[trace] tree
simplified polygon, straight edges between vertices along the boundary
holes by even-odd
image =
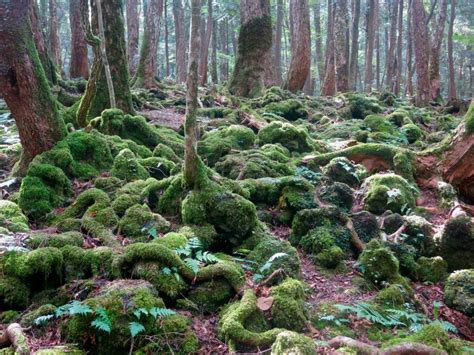
[[[336,92],[347,92],[349,89],[349,65],[347,52],[348,42],[348,35],[347,37],[349,20],[347,0],[339,0],[335,2],[334,23],[334,45],[336,82]]]
[[[173,10],[175,30],[175,54],[176,62],[175,71],[176,81],[179,83],[184,83],[186,80],[186,43],[184,25],[184,10],[182,0],[173,0]]]
[[[211,36],[214,36],[213,31],[213,11],[212,0],[208,0],[207,7],[207,20],[202,27],[205,28],[205,34],[202,38],[201,49],[201,57],[200,57],[198,73],[199,73],[199,85],[204,86],[207,82],[208,64],[209,48],[211,40]]]
[[[149,88],[156,87],[157,67],[157,56],[159,36],[160,22],[163,11],[163,0],[145,0],[144,4],[145,22],[143,35],[140,52],[140,59],[134,79],[133,85],[136,87]]]
[[[0,50],[0,93],[5,100],[15,119],[23,148],[23,152],[19,169],[20,174],[26,173],[28,165],[35,156],[50,149],[66,135],[65,125],[59,114],[56,102],[52,96],[35,44],[29,18],[29,11],[24,11],[31,7],[33,0],[9,0],[0,2]]]
[[[368,5],[366,17],[366,43],[365,58],[364,81],[364,91],[370,93],[372,89],[373,68],[373,54],[375,41],[376,19],[376,0],[369,0]]]
[[[292,55],[287,77],[284,87],[293,92],[303,89],[307,78],[311,63],[310,21],[309,18],[309,13],[308,0],[290,0],[290,21],[291,43],[291,49]]]
[[[352,41],[351,46],[350,61],[350,65],[349,69],[350,77],[349,81],[350,85],[350,89],[354,91],[356,90],[357,82],[358,61],[359,43],[359,30],[360,8],[360,0],[353,0],[353,12],[352,31],[352,35],[351,39]]]
[[[336,90],[335,78],[336,76],[334,59],[334,12],[335,6],[332,0],[328,0],[328,12],[327,29],[326,46],[325,69],[325,75],[323,83],[321,90],[321,95],[326,96],[331,96],[335,94]]]
[[[438,16],[434,29],[433,37],[430,43],[429,70],[430,92],[430,100],[437,101],[441,100],[441,85],[439,69],[440,55],[440,51],[442,43],[444,32],[447,13],[447,8],[448,0],[440,0]]]
[[[315,47],[316,51],[315,62],[317,66],[318,70],[318,75],[320,82],[321,86],[324,78],[324,64],[322,48],[321,21],[320,0],[318,0],[315,5],[314,10],[314,18],[315,40]]]
[[[277,0],[277,14],[275,30],[274,56],[275,64],[275,81],[278,86],[282,81],[282,48],[281,44],[282,40],[283,22],[283,0]]]
[[[453,47],[453,29],[455,17],[456,0],[451,0],[450,13],[449,25],[448,34],[448,63],[449,79],[449,83],[448,96],[449,100],[453,100],[457,97],[456,93],[455,72],[454,68]]]
[[[270,11],[270,4],[269,0],[242,0],[240,3],[240,21],[241,25],[239,33],[237,57],[234,71],[229,86],[230,92],[235,95],[247,97],[256,97],[260,95],[264,88],[264,61],[261,59],[267,56],[272,47],[272,29]]]
[[[57,0],[49,0],[49,40],[50,50],[53,62],[56,66],[60,68],[61,66],[60,41],[59,36],[59,28],[57,10]]]
[[[412,10],[412,0],[408,0],[408,16],[407,20],[408,24],[407,33],[407,68],[406,87],[406,91],[411,98],[414,94],[413,83],[413,66],[412,62],[413,52],[413,36],[414,38],[412,19],[413,21]]]
[[[88,49],[82,24],[83,23],[81,11],[80,0],[70,0],[69,3],[70,23],[71,35],[71,51],[70,68],[69,70],[71,78],[82,78],[87,79],[89,76]]]
[[[429,41],[426,23],[426,14],[423,3],[423,0],[412,0],[412,21],[414,37],[415,57],[417,79],[416,82],[416,94],[415,103],[418,105],[426,105],[429,101],[430,97],[429,96],[429,50],[428,41]]]
[[[396,78],[394,86],[394,94],[399,96],[402,77],[403,63],[402,64],[403,44],[403,12],[404,2],[403,0],[399,0],[398,13],[398,28],[397,47],[396,52],[397,50],[396,61]]]
[[[397,34],[397,30],[398,4],[399,0],[394,0],[391,2],[390,15],[390,30],[389,39],[386,57],[386,87],[388,91],[393,92],[393,87],[395,80],[396,62],[396,58],[395,54],[396,52]]]
[[[126,0],[126,6],[127,28],[127,48],[129,67],[130,74],[134,76],[136,69],[138,60],[139,38],[139,21],[138,4],[138,0]]]

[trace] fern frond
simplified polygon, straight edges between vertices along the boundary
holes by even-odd
[[[139,334],[145,331],[145,327],[140,323],[136,322],[130,322],[129,325],[129,329],[132,337],[134,337]]]

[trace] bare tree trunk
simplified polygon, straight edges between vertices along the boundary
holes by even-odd
[[[50,51],[52,58],[54,64],[59,68],[61,68],[60,41],[59,36],[59,29],[57,11],[57,0],[49,0],[49,39]]]
[[[423,0],[412,0],[412,11],[413,19],[415,50],[416,71],[417,75],[416,85],[416,96],[415,103],[418,105],[426,105],[429,101],[429,48],[428,43],[429,39],[426,24],[426,13],[423,4]]]
[[[376,18],[375,22],[376,22],[375,26],[376,30],[376,86],[377,90],[380,90],[381,83],[380,76],[380,44],[379,23],[379,0],[376,0],[375,9],[375,14],[376,12],[375,18]]]
[[[134,87],[149,88],[157,87],[156,76],[157,78],[157,55],[159,38],[160,24],[161,18],[163,11],[163,0],[146,0],[144,8],[145,18],[145,23],[142,42],[140,52],[140,58],[133,84]]]
[[[213,31],[213,11],[212,0],[208,0],[207,6],[208,10],[208,15],[207,20],[205,24],[205,36],[202,37],[201,48],[201,55],[199,63],[199,71],[198,69],[199,77],[199,85],[203,86],[207,83],[208,71],[208,67],[209,47],[211,42],[211,38]]]
[[[101,0],[96,0],[97,12],[98,25],[99,35],[101,40],[100,45],[102,62],[104,66],[104,70],[107,84],[108,91],[110,103],[110,108],[116,108],[117,104],[116,103],[115,92],[111,74],[110,67],[107,56],[106,45],[105,32],[104,28],[102,11]]]
[[[203,183],[204,175],[203,177],[204,166],[197,152],[198,133],[199,129],[197,120],[198,98],[198,72],[200,52],[200,38],[199,33],[201,17],[200,11],[201,5],[201,0],[191,0],[191,8],[192,12],[190,30],[190,34],[195,34],[190,37],[189,62],[187,80],[186,110],[185,131],[185,159],[183,173],[184,180],[187,186],[193,189],[199,189]]]
[[[70,78],[83,78],[88,79],[89,75],[88,50],[84,31],[82,25],[83,22],[81,13],[80,0],[69,0],[71,37],[71,48],[70,71]]]
[[[374,41],[376,34],[376,16],[375,18],[376,10],[376,0],[369,0],[367,12],[366,17],[367,28],[366,29],[366,44],[365,61],[364,84],[364,88],[365,92],[370,93],[372,89],[372,67],[373,59]]]
[[[165,34],[165,51],[166,67],[165,76],[168,77],[170,76],[170,67],[169,48],[169,38],[168,17],[168,8],[167,3],[168,5],[168,0],[164,0],[164,14]]]
[[[355,91],[357,86],[357,76],[358,62],[359,40],[359,32],[360,10],[360,0],[354,0],[352,28],[352,37],[350,61],[350,67],[349,71],[350,75],[350,89]]]
[[[277,0],[277,15],[276,24],[275,43],[274,47],[275,71],[276,85],[280,85],[282,81],[282,44],[281,46],[282,41],[283,19],[283,0]]]
[[[453,49],[453,29],[456,12],[455,13],[456,5],[456,0],[451,0],[450,18],[449,22],[448,37],[448,59],[449,81],[449,85],[448,94],[449,100],[455,100],[457,97],[456,91],[455,74],[454,66]]]
[[[50,89],[35,46],[29,18],[29,10],[33,0],[5,0],[0,3],[0,51],[0,94],[5,100],[15,119],[23,148],[23,152],[20,164],[20,174],[26,173],[28,165],[35,156],[50,149],[67,134],[64,123],[59,114],[56,103],[51,94]]]
[[[213,25],[212,44],[211,65],[211,78],[213,83],[216,84],[218,83],[218,79],[217,60],[217,42],[218,40],[217,35],[218,33],[217,20],[213,20]]]
[[[227,18],[220,23],[220,50],[224,55],[220,61],[220,81],[223,82],[228,79],[229,65],[228,57],[229,55],[229,47],[228,24],[228,20]]]
[[[458,76],[458,81],[460,98],[463,98],[464,96],[464,91],[463,74],[464,62],[464,58],[462,55],[459,61]]]
[[[398,13],[398,34],[397,41],[396,72],[396,78],[393,91],[395,95],[399,95],[402,77],[403,64],[402,60],[403,46],[403,12],[404,2],[403,0],[399,0]]]
[[[414,38],[413,29],[413,25],[412,20],[413,22],[412,9],[412,0],[408,0],[408,13],[407,20],[408,24],[407,35],[407,70],[406,87],[406,91],[409,97],[413,97],[414,93],[413,82],[413,65],[412,61],[413,55],[413,36]]]
[[[270,11],[270,4],[269,0],[241,0],[240,5],[240,17],[241,25],[239,35],[237,56],[234,71],[229,86],[229,91],[235,95],[246,97],[256,97],[262,94],[264,87],[264,61],[261,59],[266,57],[271,50],[272,46],[272,29]]]
[[[324,79],[324,65],[322,48],[321,27],[320,3],[320,0],[318,0],[314,8],[314,18],[315,40],[315,45],[316,53],[315,62],[317,66],[318,70],[318,75],[321,87]]]
[[[436,23],[434,27],[434,35],[431,41],[429,62],[429,70],[430,92],[430,99],[434,101],[438,101],[442,100],[441,95],[441,85],[439,69],[440,53],[444,32],[447,13],[447,8],[448,0],[440,0],[438,17]]]
[[[290,17],[291,47],[292,57],[286,81],[284,87],[293,92],[303,89],[309,72],[311,61],[310,21],[309,18],[309,13],[308,0],[290,0]]]
[[[130,74],[134,75],[137,67],[138,59],[139,35],[139,19],[138,4],[138,0],[126,0],[126,6],[127,28],[127,50]]]
[[[181,0],[173,0],[173,10],[175,29],[175,44],[176,48],[175,53],[176,67],[175,65],[176,77],[176,81],[179,83],[184,83],[186,80],[186,46],[184,18],[184,8]]]
[[[335,53],[336,88],[336,92],[347,92],[349,89],[349,59],[347,53],[347,48],[348,40],[347,36],[349,20],[347,0],[338,0],[335,5],[334,19]]]
[[[386,58],[386,89],[391,92],[393,92],[393,84],[395,80],[396,58],[395,53],[397,40],[397,26],[398,8],[398,4],[399,0],[392,0],[391,4],[390,13],[391,20],[390,23],[390,31],[387,55]]]
[[[321,96],[333,96],[336,91],[336,77],[334,57],[334,10],[335,6],[331,0],[328,0],[328,11],[327,30],[326,47],[325,70],[325,76],[321,90]]]

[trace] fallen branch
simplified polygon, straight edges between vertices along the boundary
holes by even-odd
[[[22,355],[30,355],[30,350],[28,344],[27,339],[23,332],[21,325],[17,323],[11,323],[7,328],[4,333],[0,335],[0,348],[4,348],[12,345],[15,351],[15,354]]]
[[[289,275],[283,269],[279,268],[271,273],[266,279],[262,281],[260,285],[264,286],[265,285],[270,285],[275,278],[282,276],[286,277]]]
[[[329,345],[333,348],[338,349],[344,347],[350,347],[356,349],[358,355],[367,355],[378,354],[380,353],[379,349],[373,346],[351,338],[344,336],[337,336],[329,341]]]
[[[403,344],[395,345],[384,350],[381,354],[386,355],[444,355],[448,353],[444,351],[423,344],[417,343],[405,343]]]

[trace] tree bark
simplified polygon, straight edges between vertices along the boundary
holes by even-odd
[[[140,52],[140,58],[134,80],[133,87],[147,88],[149,89],[157,86],[156,78],[158,74],[157,71],[157,55],[159,38],[160,24],[161,18],[163,11],[163,0],[145,0],[144,3],[145,23]]]
[[[264,61],[261,59],[267,56],[272,47],[272,29],[270,11],[270,0],[241,0],[240,5],[240,20],[241,24],[238,42],[238,48],[235,67],[229,86],[229,89],[232,94],[245,97],[256,97],[262,94],[264,87]]]
[[[412,62],[413,54],[413,36],[414,38],[413,30],[413,26],[412,19],[413,21],[412,10],[412,0],[408,0],[408,12],[407,21],[408,25],[407,32],[407,64],[406,87],[406,91],[409,97],[413,97],[414,93],[413,82],[413,66]]]
[[[179,83],[184,83],[186,80],[186,49],[184,9],[182,2],[182,0],[173,0],[173,10],[175,29],[175,47],[176,45],[175,54],[175,69],[176,81]]]
[[[429,50],[428,41],[429,41],[426,23],[426,13],[423,4],[423,0],[412,0],[412,20],[414,35],[416,71],[417,75],[416,86],[416,94],[415,103],[420,106],[428,104],[430,98],[429,95]]]
[[[277,13],[275,33],[274,55],[275,65],[275,71],[276,85],[280,85],[282,81],[282,44],[281,46],[282,41],[283,19],[283,0],[277,0]]]
[[[213,22],[212,44],[211,65],[211,79],[214,84],[218,84],[218,79],[217,60],[217,43],[218,39],[217,32],[218,28],[217,24],[217,20],[214,19]]]
[[[201,55],[199,63],[199,67],[198,71],[199,75],[199,85],[203,86],[207,83],[208,75],[208,65],[209,49],[211,42],[211,38],[213,35],[213,11],[212,0],[208,0],[207,7],[208,11],[207,15],[207,19],[205,25],[205,35],[202,39],[201,46]]]
[[[114,86],[112,80],[111,72],[110,67],[108,60],[105,41],[106,41],[105,34],[103,19],[101,0],[96,0],[98,29],[100,38],[101,59],[104,66],[104,71],[107,85],[107,89],[111,108],[116,108],[116,100]]]
[[[380,44],[379,23],[379,0],[376,0],[375,9],[375,17],[376,39],[376,86],[377,90],[380,90],[381,81],[380,78]]]
[[[349,70],[350,76],[350,89],[355,91],[357,86],[357,76],[358,62],[359,40],[359,32],[360,10],[360,0],[354,0],[353,15],[352,28],[352,32],[350,62],[350,66]]]
[[[449,100],[455,100],[457,97],[456,91],[455,74],[454,66],[453,49],[453,29],[456,12],[455,13],[456,5],[456,0],[451,0],[449,25],[448,34],[448,59],[449,81],[448,96]]]
[[[396,59],[395,53],[396,49],[397,37],[397,26],[398,10],[398,6],[399,0],[392,0],[391,5],[390,12],[390,16],[391,20],[390,23],[390,27],[388,47],[386,59],[386,89],[391,92],[393,92],[393,85],[395,81]]]
[[[220,50],[225,55],[221,58],[220,63],[220,81],[223,82],[228,79],[229,67],[228,57],[229,55],[229,45],[228,24],[228,18],[221,22],[220,27]]]
[[[165,73],[166,77],[170,77],[170,68],[169,47],[169,38],[168,17],[168,0],[164,0],[164,14],[165,44],[165,49],[166,71]]]
[[[81,78],[88,79],[89,75],[88,50],[84,32],[82,24],[83,22],[81,13],[80,0],[70,0],[69,3],[71,38],[71,48],[70,71],[70,78]]]
[[[399,0],[398,13],[398,29],[397,44],[396,67],[396,78],[393,91],[395,95],[399,96],[402,77],[403,64],[402,60],[403,46],[403,12],[404,2],[403,0]]]
[[[441,95],[441,85],[439,69],[440,53],[444,32],[447,13],[447,8],[448,0],[440,0],[438,17],[436,23],[434,27],[434,33],[433,37],[431,41],[429,63],[430,96],[431,101],[438,101],[442,100]]]
[[[336,91],[336,82],[335,84],[336,77],[334,57],[334,14],[335,6],[332,0],[328,0],[328,11],[327,30],[326,47],[325,70],[324,69],[325,74],[324,81],[321,90],[321,96],[333,96]]]
[[[339,0],[335,3],[334,22],[334,39],[335,43],[334,47],[335,53],[336,88],[336,92],[347,92],[349,89],[349,64],[347,50],[348,39],[347,37],[349,20],[347,0]]]
[[[53,62],[58,68],[61,68],[61,54],[60,49],[59,28],[57,10],[57,0],[49,0],[49,39],[50,51]]]
[[[59,114],[56,103],[51,94],[49,86],[36,49],[29,17],[29,12],[24,10],[31,7],[33,0],[8,0],[0,3],[0,51],[0,94],[5,100],[15,119],[23,148],[23,152],[20,163],[20,174],[26,173],[28,165],[35,156],[50,149],[66,135],[65,125]]]
[[[321,27],[320,1],[318,0],[315,5],[314,10],[314,18],[315,40],[315,47],[316,53],[315,62],[317,66],[318,70],[318,75],[321,87],[324,77],[324,65],[322,48]]]
[[[307,78],[311,63],[311,52],[310,25],[308,0],[290,0],[290,21],[291,43],[291,49],[292,55],[287,78],[284,87],[290,91],[295,92],[303,89]]]
[[[139,39],[139,19],[138,4],[138,0],[126,0],[126,9],[127,31],[127,51],[129,66],[129,71],[131,75],[134,75],[136,71],[138,61]]]
[[[366,17],[366,44],[365,59],[364,82],[364,88],[365,92],[370,93],[372,89],[372,75],[373,71],[372,67],[374,46],[376,29],[376,0],[369,0],[368,5]]]

